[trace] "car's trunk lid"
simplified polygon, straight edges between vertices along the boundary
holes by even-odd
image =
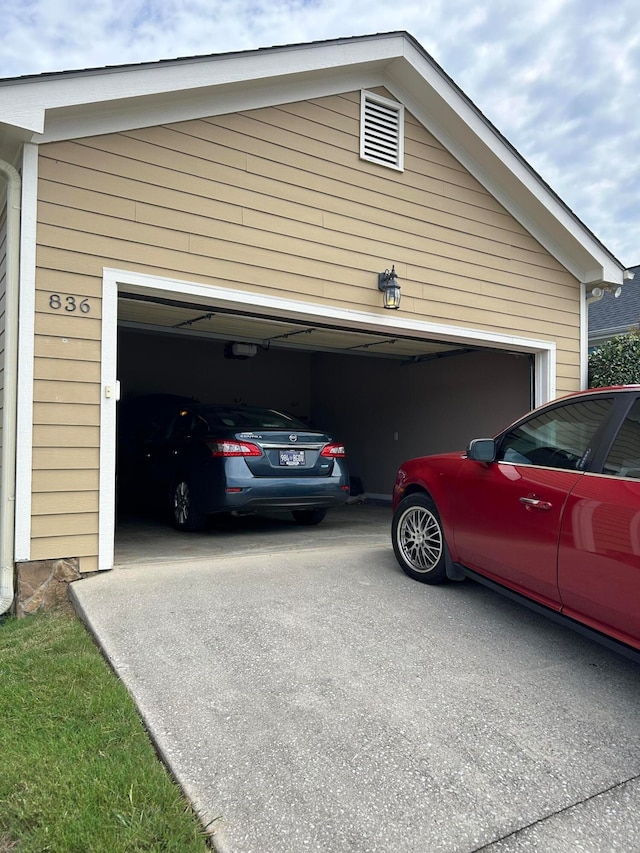
[[[283,476],[320,476],[330,474],[333,467],[332,459],[321,455],[321,451],[331,441],[328,435],[318,432],[293,430],[289,431],[256,429],[248,431],[244,430],[235,433],[235,437],[238,441],[252,443],[261,449],[262,456],[245,456],[246,463],[254,476]]]

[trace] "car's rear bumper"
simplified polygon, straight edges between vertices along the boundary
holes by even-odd
[[[254,511],[272,509],[290,510],[297,509],[327,508],[344,504],[349,497],[349,488],[347,483],[321,482],[314,478],[313,482],[288,479],[284,482],[270,480],[268,484],[258,483],[254,480],[244,485],[228,483],[224,494],[219,494],[213,502],[208,505],[207,512],[236,511]]]
[[[316,480],[313,485],[290,480],[284,482],[271,480],[268,485],[260,484],[256,485],[254,481],[251,485],[239,486],[228,484],[224,495],[219,496],[219,507],[210,511],[215,512],[234,510],[256,511],[262,509],[308,509],[337,506],[344,504],[349,496],[349,488],[347,484],[324,483],[318,484]]]
[[[226,503],[226,509],[251,511],[266,510],[289,510],[327,508],[344,504],[349,496],[346,490],[343,494],[320,496],[316,494],[281,497],[276,498],[271,496],[259,495],[231,495]]]
[[[288,471],[286,476],[256,477],[250,473],[244,459],[233,457],[225,460],[213,459],[209,465],[204,465],[191,480],[201,508],[207,514],[235,511],[286,510],[325,508],[344,504],[349,497],[349,478],[345,467],[335,462],[329,475],[315,476],[293,476]]]

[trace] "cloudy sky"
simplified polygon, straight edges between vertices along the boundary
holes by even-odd
[[[399,30],[411,33],[605,245],[627,266],[640,264],[640,8],[637,0],[0,0],[3,21],[0,36],[0,77],[173,58]]]

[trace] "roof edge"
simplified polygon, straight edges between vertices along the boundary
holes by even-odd
[[[334,75],[377,73],[385,77],[403,99],[430,131],[439,122],[439,139],[502,205],[523,224],[569,271],[585,284],[623,283],[625,267],[568,206],[412,35],[404,30],[223,53],[97,68],[47,73],[0,80],[0,121],[15,128],[14,135],[30,133],[36,143],[66,137],[46,134],[49,115],[60,123],[65,115],[74,117],[67,132],[78,134],[86,106],[93,105],[93,121],[100,105],[112,104],[109,114],[113,121],[115,103],[130,113],[164,95],[169,99],[187,91],[209,99],[209,93],[238,91],[238,87],[258,81],[264,86],[271,83],[274,91],[285,83],[314,80],[317,93]],[[88,132],[116,132],[103,123],[101,130]],[[233,110],[233,95],[226,101]]]

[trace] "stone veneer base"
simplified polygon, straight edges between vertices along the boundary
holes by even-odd
[[[15,611],[17,616],[21,617],[45,610],[49,610],[58,607],[71,607],[68,595],[68,583],[81,578],[78,558],[64,558],[62,559],[24,562],[16,564],[16,588]]]

